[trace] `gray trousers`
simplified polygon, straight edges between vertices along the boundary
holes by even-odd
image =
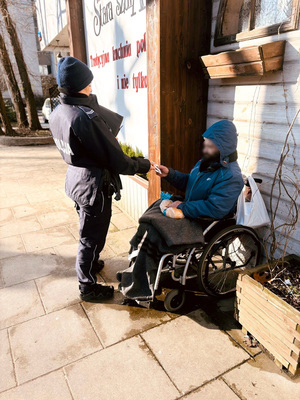
[[[95,263],[97,263],[100,253],[104,247],[109,226],[111,217],[111,207],[112,199],[101,191],[97,193],[93,206],[83,206],[75,202],[75,207],[79,217],[79,242],[76,260],[76,270],[78,278],[80,284],[84,284],[88,285],[97,283],[97,280],[95,270]]]

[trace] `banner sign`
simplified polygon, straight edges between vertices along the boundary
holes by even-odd
[[[146,28],[146,0],[83,0],[88,65],[93,73],[94,77],[92,84],[93,91],[96,95],[100,104],[124,116],[123,126],[118,136],[121,142],[130,144],[133,148],[138,147],[146,157],[148,153],[147,91]]]

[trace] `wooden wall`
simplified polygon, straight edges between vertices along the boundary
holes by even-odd
[[[256,176],[262,178],[263,182],[260,188],[268,209],[270,209],[270,197],[271,185],[277,164],[279,160],[284,140],[290,124],[297,110],[300,106],[300,67],[299,60],[300,38],[300,30],[298,30],[223,46],[213,47],[213,39],[219,3],[219,0],[213,1],[211,42],[211,53],[216,53],[227,50],[279,40],[286,40],[285,58],[283,71],[268,74],[261,77],[246,77],[223,79],[214,79],[209,81],[209,94],[207,116],[207,127],[221,119],[230,119],[236,124],[239,135],[238,149],[239,153],[239,163],[244,173],[248,174],[252,173]],[[297,168],[298,178],[300,174],[300,116],[298,116],[293,131],[297,146],[295,153],[297,160]],[[300,229],[299,225],[295,232],[289,246],[288,251],[300,255]],[[280,205],[278,223],[283,222],[286,216],[288,203],[287,195]],[[285,162],[287,167],[291,167],[292,160],[289,156]],[[285,180],[288,188],[292,189],[286,178]]]
[[[147,0],[147,51],[148,63],[147,68],[148,82],[149,144],[149,158],[164,165],[186,172],[190,171],[201,155],[202,134],[206,128],[206,121],[208,82],[204,77],[199,60],[199,56],[209,53],[211,24],[211,7],[210,2],[203,0]],[[160,196],[160,181],[152,173],[150,177],[149,198],[149,204]],[[175,192],[166,182],[162,182],[162,190]]]

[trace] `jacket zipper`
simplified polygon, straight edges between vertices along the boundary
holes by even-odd
[[[199,172],[198,171],[197,175],[196,179],[195,179],[191,188],[189,194],[187,201],[189,201],[193,190],[196,183],[200,178],[201,173]]]

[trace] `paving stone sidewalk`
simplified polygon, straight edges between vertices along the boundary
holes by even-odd
[[[174,315],[163,311],[121,306],[122,296],[117,292],[112,300],[100,304],[84,303],[78,297],[78,286],[74,267],[77,248],[78,232],[77,215],[72,202],[64,193],[64,180],[67,167],[54,146],[35,146],[31,147],[0,147],[0,400],[148,400],[169,400],[181,398],[189,400],[288,399],[300,398],[300,378],[291,379],[257,348],[249,349],[243,342],[243,335],[238,324],[233,319],[233,300],[229,299],[215,303],[203,295],[194,296],[184,315]],[[115,271],[127,267],[128,242],[136,230],[136,223],[119,209],[116,202],[113,207],[113,216],[105,248],[101,256],[107,263],[99,280],[116,285]]]

